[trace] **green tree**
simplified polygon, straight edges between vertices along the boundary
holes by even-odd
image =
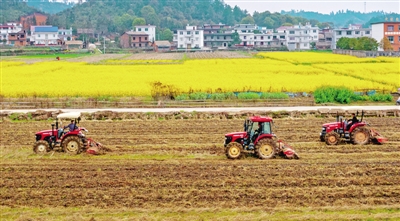
[[[266,27],[269,28],[273,28],[274,26],[275,21],[269,17],[267,17],[263,20],[265,21],[263,22]]]
[[[153,7],[149,5],[145,6],[140,10],[140,12],[142,16],[145,20],[148,23],[152,25],[159,26],[160,22],[160,20]]]
[[[232,43],[233,45],[240,44],[242,42],[240,38],[238,33],[235,31],[232,35],[232,39],[233,39]]]
[[[380,47],[385,51],[393,51],[393,48],[388,38],[386,37],[384,37],[380,42]]]
[[[255,22],[253,18],[254,17],[251,17],[250,15],[245,17],[240,21],[240,24],[255,24]]]
[[[135,26],[142,25],[146,25],[146,20],[143,18],[138,17],[134,19],[132,25],[134,29]]]
[[[350,49],[349,42],[349,38],[345,37],[343,37],[339,39],[336,44],[336,47],[340,49]]]
[[[161,39],[159,40],[165,40],[172,41],[173,39],[173,32],[169,29],[167,28],[163,30],[161,34]]]

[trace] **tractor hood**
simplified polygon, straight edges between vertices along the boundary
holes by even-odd
[[[323,124],[323,127],[327,127],[334,126],[338,124],[337,122],[333,122],[331,123],[327,123]]]
[[[225,134],[225,137],[238,137],[242,138],[246,137],[247,133],[248,132],[235,132],[231,133]]]
[[[52,130],[43,130],[36,133],[37,134],[51,134],[52,132]]]

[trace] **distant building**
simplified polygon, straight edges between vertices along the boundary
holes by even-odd
[[[328,29],[324,29],[320,31],[319,34],[318,42],[316,44],[316,49],[322,50],[331,49],[332,46],[333,30]]]
[[[333,31],[333,35],[331,47],[332,49],[336,49],[336,45],[338,40],[343,37],[351,38],[368,37],[372,37],[371,29],[369,28],[362,28],[358,25],[349,25],[349,27],[347,28],[334,29]]]
[[[224,24],[215,24],[217,25],[204,24],[202,28],[204,37],[204,47],[213,48],[224,49],[228,48],[231,44],[233,40],[232,35],[232,27]]]
[[[31,44],[38,45],[42,45],[46,46],[51,45],[57,45],[58,43],[58,27],[48,26],[32,26],[31,29],[31,36],[30,40]]]
[[[400,51],[400,22],[398,21],[388,21],[384,22],[371,23],[372,34],[372,38],[374,38],[377,42],[381,42],[382,39],[386,37],[389,41],[394,51]],[[384,49],[380,47],[377,49],[381,51]]]
[[[234,32],[237,32],[241,41],[242,42],[235,46],[252,47],[254,46],[254,33],[256,29],[257,31],[257,26],[253,24],[239,24],[234,27]]]
[[[129,32],[125,32],[120,38],[120,46],[123,48],[144,48],[151,47],[151,42],[149,39],[149,35],[144,32],[140,32],[128,31]]]
[[[22,29],[22,25],[19,23],[5,23],[7,24],[0,25],[0,44],[11,44],[9,41],[9,34],[12,33],[17,33],[21,31]]]
[[[22,24],[22,28],[25,30],[29,30],[30,28],[30,26],[41,26],[46,24],[48,18],[49,17],[45,15],[40,13],[33,13],[33,14],[25,16],[20,17],[20,23]]]
[[[289,51],[296,50],[307,50],[311,49],[311,43],[316,43],[318,42],[319,34],[319,28],[317,27],[313,27],[308,23],[304,26],[300,24],[289,27],[288,27],[282,32],[286,34],[285,35],[286,45]],[[285,40],[281,37],[280,35],[280,40]]]
[[[166,52],[171,50],[171,46],[172,46],[170,42],[168,41],[155,41],[153,44],[154,51],[157,52]]]
[[[202,49],[204,46],[204,31],[199,29],[195,26],[191,26],[187,25],[185,30],[177,30],[175,34],[174,35],[173,40],[176,45],[178,49]]]
[[[140,26],[135,26],[135,30],[133,31],[139,32],[143,32],[147,34],[148,36],[148,40],[151,42],[153,42],[157,40],[156,37],[156,26],[150,25],[138,25]]]
[[[62,43],[63,42],[70,41],[74,40],[72,38],[73,35],[72,32],[72,28],[68,29],[58,29],[58,36]]]
[[[18,32],[13,32],[8,34],[8,42],[7,44],[15,46],[26,46],[27,44],[27,35],[25,30],[22,30]]]

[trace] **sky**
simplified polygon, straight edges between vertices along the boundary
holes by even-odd
[[[289,11],[293,9],[294,10],[299,10],[319,12],[323,14],[328,14],[333,11],[334,12],[341,10],[348,10],[364,12],[364,3],[366,3],[366,12],[377,11],[400,13],[400,0],[331,0],[225,0],[224,2],[234,7],[236,5],[242,9],[246,9],[251,15],[255,11],[262,12],[266,11],[275,12],[281,12],[281,10]]]

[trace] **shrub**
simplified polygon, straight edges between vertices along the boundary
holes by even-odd
[[[215,100],[225,100],[226,98],[224,93],[213,93],[212,95],[211,93],[210,99]]]
[[[368,98],[372,101],[381,102],[390,102],[394,99],[393,98],[390,94],[373,94],[375,95],[372,95]]]
[[[232,92],[226,92],[225,94],[224,92],[225,99],[236,99],[237,98],[235,94]]]
[[[259,93],[251,92],[243,92],[238,94],[238,99],[260,99],[260,97]]]
[[[176,95],[175,100],[180,100],[178,101],[185,100],[189,100],[189,95],[187,94],[181,94],[177,96]]]
[[[290,97],[287,94],[283,93],[262,93],[260,97],[262,99],[287,99]]]
[[[206,100],[208,96],[208,94],[204,92],[193,92],[195,93],[191,93],[189,96],[190,99],[193,100]]]
[[[314,93],[314,98],[317,104],[318,103],[336,102],[343,103],[350,103],[356,95],[349,89],[345,87],[341,87],[323,86],[324,87],[317,88]]]

